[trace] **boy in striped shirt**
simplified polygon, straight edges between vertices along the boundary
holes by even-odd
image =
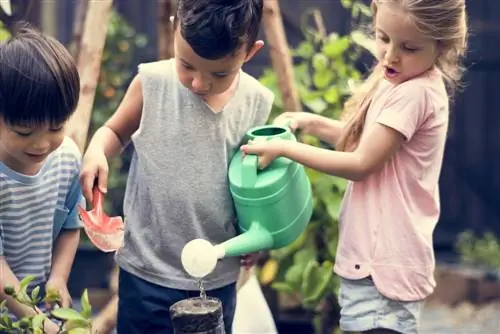
[[[49,287],[59,291],[63,306],[69,306],[71,299],[67,289],[67,281],[79,241],[80,228],[77,207],[83,201],[78,181],[80,162],[80,153],[75,143],[65,136],[65,125],[77,106],[80,87],[77,69],[70,54],[58,41],[25,26],[0,47],[0,300],[7,300],[7,306],[11,313],[19,318],[34,314],[34,310],[20,304],[4,293],[5,286],[12,286],[17,290],[22,279],[29,275],[35,276],[29,289],[38,285],[44,290]],[[55,323],[45,321],[45,333],[57,333],[58,327]]]

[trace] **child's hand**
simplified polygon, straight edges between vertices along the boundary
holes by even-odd
[[[95,150],[86,152],[83,159],[80,177],[80,182],[83,194],[88,203],[92,203],[93,189],[96,183],[96,180],[100,191],[104,194],[107,192],[107,182],[109,166],[104,152],[100,152]]]
[[[276,139],[268,141],[266,140],[259,140],[249,141],[247,145],[242,145],[240,149],[242,150],[243,154],[250,154],[257,155],[258,157],[259,168],[263,169],[264,168],[271,164],[272,161],[281,155],[282,147],[283,140]]]
[[[43,327],[44,333],[51,334],[57,334],[61,333],[60,326],[56,324],[50,320],[49,319],[45,319]]]
[[[72,299],[70,294],[67,288],[67,285],[65,281],[61,279],[57,278],[49,278],[49,279],[46,284],[46,291],[53,290],[53,291],[57,291],[60,297],[60,306],[64,308],[70,307],[72,303]],[[46,303],[46,308],[50,311],[54,306],[49,303]]]
[[[251,253],[246,255],[242,257],[241,262],[240,260],[241,265],[248,269],[256,264],[260,256],[260,253],[258,252],[254,253]]]
[[[284,112],[277,117],[273,122],[273,124],[284,126],[288,126],[292,132],[294,132],[299,129],[305,134],[309,133],[309,129],[314,121],[318,116],[312,113],[308,112]]]

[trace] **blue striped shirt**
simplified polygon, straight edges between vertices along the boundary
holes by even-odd
[[[29,275],[35,276],[30,286],[40,285],[43,290],[44,285],[50,274],[53,247],[53,243],[62,229],[75,229],[81,227],[78,212],[78,205],[83,203],[81,190],[79,185],[80,153],[75,143],[69,138],[65,138],[61,146],[49,155],[40,171],[36,175],[28,176],[15,172],[0,161],[0,256],[4,256],[7,263],[14,274],[20,280]]]

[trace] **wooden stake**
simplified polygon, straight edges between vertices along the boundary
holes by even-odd
[[[81,86],[79,103],[76,110],[69,123],[69,134],[83,153],[85,148],[97,84],[100,72],[102,56],[106,38],[109,19],[112,4],[112,0],[101,0],[97,1],[89,1],[87,11],[78,58],[77,65],[80,75]]]
[[[174,15],[173,0],[159,0],[158,3],[158,45],[158,49],[159,59],[168,59],[173,57],[173,51],[174,27],[173,22],[170,18]]]
[[[73,37],[72,39],[73,43],[71,51],[73,55],[75,62],[78,62],[78,58],[80,51],[84,25],[85,23],[85,19],[87,11],[89,0],[79,0],[75,12],[75,18],[73,26]]]
[[[295,84],[292,59],[286,38],[285,32],[278,0],[265,0],[264,5],[263,20],[264,30],[267,38],[270,51],[270,56],[273,68],[277,76],[279,88],[282,95],[285,111],[298,111],[302,110],[299,95]]]

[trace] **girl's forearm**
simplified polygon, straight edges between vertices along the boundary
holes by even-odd
[[[354,181],[358,181],[362,179],[366,176],[367,172],[363,167],[362,161],[357,154],[350,152],[340,152],[316,147],[301,143],[290,141],[282,141],[280,144],[280,155],[286,157],[310,168],[330,175],[340,177]]]
[[[309,130],[310,134],[318,138],[332,146],[335,146],[342,133],[345,124],[341,121],[335,120],[318,115],[310,125],[310,129]]]

